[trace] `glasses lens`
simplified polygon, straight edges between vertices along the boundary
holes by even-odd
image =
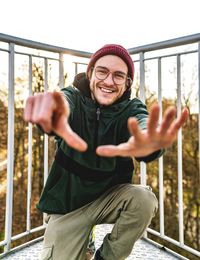
[[[95,70],[95,74],[98,79],[102,80],[106,79],[107,75],[108,77],[109,71],[107,69],[99,67],[98,66]]]
[[[119,85],[125,83],[126,79],[127,79],[127,75],[125,73],[116,71],[117,72],[112,73],[112,78],[114,83]],[[107,68],[101,67],[96,67],[95,70],[95,75],[97,79],[101,80],[105,80],[108,76],[110,73],[110,72]]]
[[[119,72],[115,72],[114,74],[113,72],[113,77],[115,84],[123,84],[126,80],[126,75],[123,73]]]

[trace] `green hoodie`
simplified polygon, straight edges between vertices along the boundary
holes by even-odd
[[[130,136],[127,126],[127,119],[132,116],[137,118],[141,129],[146,128],[146,121],[148,114],[146,107],[139,99],[135,98],[131,100],[125,96],[113,105],[107,106],[100,106],[82,91],[73,86],[65,88],[62,91],[70,105],[70,113],[69,124],[74,131],[87,142],[88,148],[86,152],[80,152],[70,147],[61,139],[57,137],[57,144],[58,148],[45,186],[39,202],[36,207],[43,212],[55,214],[65,214],[83,206],[93,201],[108,189],[117,184],[127,183],[131,182],[134,166],[132,158],[128,157],[118,157],[108,158],[98,156],[95,151],[97,146],[101,145],[110,144],[117,145],[128,140]],[[161,156],[162,150],[143,158],[135,158],[139,161],[149,162]]]

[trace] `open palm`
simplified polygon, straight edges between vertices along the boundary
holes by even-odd
[[[182,127],[188,116],[188,110],[185,108],[177,119],[175,119],[176,113],[176,109],[173,107],[168,108],[164,114],[163,119],[159,126],[159,115],[160,111],[159,106],[156,104],[152,106],[147,124],[147,129],[143,130],[139,128],[137,120],[133,117],[129,118],[128,122],[128,126],[131,136],[127,142],[116,145],[107,145],[99,146],[96,151],[98,155],[103,156],[111,157],[116,156],[120,156],[141,157],[146,156],[158,150],[171,146],[176,139],[178,130]]]

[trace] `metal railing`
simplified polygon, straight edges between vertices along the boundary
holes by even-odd
[[[181,57],[184,55],[188,55],[196,52],[197,66],[197,73],[198,103],[198,123],[200,118],[199,114],[200,108],[200,98],[199,94],[200,88],[200,34],[193,35],[166,41],[159,43],[142,46],[137,48],[133,48],[129,50],[131,54],[135,54],[139,52],[140,72],[140,91],[141,89],[140,97],[144,102],[146,98],[145,95],[145,67],[144,63],[148,60],[157,60],[158,80],[158,102],[162,109],[162,88],[161,73],[162,69],[161,60],[167,57],[175,57],[177,70],[176,69],[177,102],[177,114],[180,115],[182,107],[181,96],[182,92],[181,85]],[[182,128],[178,134],[177,143],[178,151],[177,149],[178,163],[177,167],[178,171],[178,201],[179,237],[178,241],[169,237],[165,234],[164,215],[164,191],[163,180],[164,172],[163,161],[163,157],[159,158],[159,204],[160,226],[160,232],[156,231],[148,227],[148,232],[165,240],[195,255],[200,257],[200,252],[188,246],[184,242],[184,218],[183,214],[184,210],[183,201],[183,171],[182,166],[183,162],[182,153]],[[197,43],[195,48],[193,50],[175,51],[169,54],[150,56],[152,57],[144,59],[146,58],[144,56],[146,52],[158,50],[165,48],[176,47],[180,45],[186,45],[192,43]],[[141,163],[141,183],[146,185],[146,164]],[[200,136],[200,132],[198,132],[198,139]],[[200,178],[199,171],[198,173]]]
[[[91,57],[91,53],[59,47],[18,38],[3,34],[0,34],[0,43],[5,44],[2,48],[0,44],[0,53],[8,53],[8,121],[7,158],[5,158],[7,165],[6,211],[5,216],[5,231],[1,230],[5,235],[4,240],[0,242],[0,247],[4,247],[4,252],[0,255],[5,255],[11,251],[11,243],[19,239],[28,235],[44,229],[45,225],[32,228],[30,218],[31,213],[30,209],[32,177],[32,125],[28,124],[28,170],[27,193],[27,208],[26,231],[16,235],[12,235],[13,196],[14,198],[13,190],[14,154],[13,150],[14,144],[14,120],[15,106],[14,108],[15,98],[14,92],[15,86],[15,69],[16,71],[15,59],[16,55],[26,56],[28,60],[28,85],[29,95],[32,95],[32,73],[33,59],[38,58],[42,59],[44,63],[44,90],[48,90],[49,86],[49,61],[54,61],[58,63],[58,76],[59,86],[64,86],[65,60],[65,55],[72,55],[74,58],[75,69],[73,75],[77,73],[80,64],[87,64],[87,61],[76,61],[76,57],[87,58]],[[181,98],[182,94],[181,83],[182,76],[181,63],[181,58],[185,55],[195,54],[195,64],[197,64],[197,77],[196,79],[198,91],[198,106],[197,110],[198,118],[198,123],[200,122],[199,118],[200,104],[199,95],[200,91],[200,34],[197,34],[188,36],[129,49],[130,54],[132,55],[135,61],[140,91],[140,98],[145,102],[147,93],[146,92],[147,85],[145,81],[147,72],[145,66],[148,61],[156,62],[157,69],[155,82],[157,86],[157,94],[158,102],[162,108],[163,93],[162,92],[162,61],[167,58],[174,57],[176,65],[177,112],[179,115],[181,111]],[[163,176],[164,170],[163,157],[159,159],[159,164],[158,168],[159,174],[159,206],[160,230],[158,231],[148,228],[148,232],[169,242],[197,256],[200,256],[200,252],[184,243],[183,203],[182,166],[183,162],[182,153],[182,130],[178,132],[177,152],[178,160],[177,164],[178,172],[178,208],[179,230],[179,240],[168,237],[165,233],[164,212],[164,185]],[[44,183],[48,174],[48,136],[44,135]],[[141,163],[140,167],[141,173],[141,183],[145,185],[147,181],[146,171],[147,167],[145,163]],[[198,140],[200,140],[200,128],[198,125]],[[183,50],[176,50],[175,47],[184,47]],[[19,47],[29,47],[27,48],[18,50]],[[134,86],[138,83],[134,81]],[[0,162],[3,166],[4,163]]]

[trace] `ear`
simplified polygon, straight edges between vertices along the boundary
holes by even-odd
[[[126,81],[127,90],[128,89],[130,89],[132,85],[133,82],[131,78],[128,77]]]
[[[90,80],[92,76],[93,71],[93,67],[91,67],[87,74],[87,78]]]

